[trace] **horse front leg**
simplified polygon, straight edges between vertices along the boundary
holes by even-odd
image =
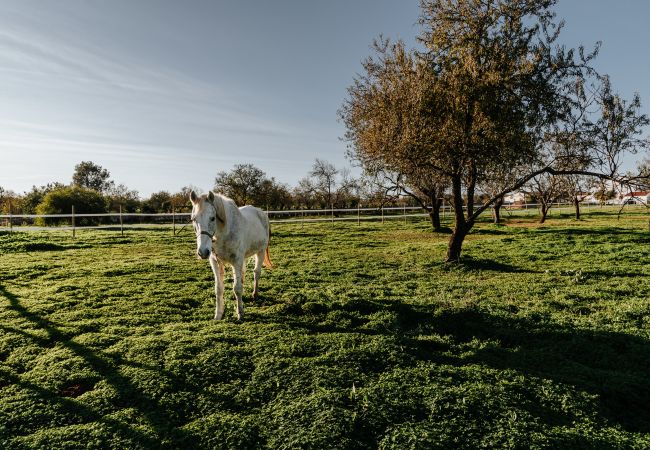
[[[243,293],[243,282],[242,284],[243,270],[242,272],[243,265],[241,262],[237,262],[231,266],[233,266],[234,281],[233,285],[233,289],[236,301],[235,310],[238,320],[242,320],[244,309],[242,297]]]
[[[224,312],[224,268],[223,263],[219,263],[214,254],[212,254],[209,259],[211,267],[213,271],[215,280],[215,292],[216,300],[214,320],[218,320],[222,319]]]

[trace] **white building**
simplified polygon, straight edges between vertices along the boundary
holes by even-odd
[[[630,192],[616,197],[617,203],[621,205],[626,204],[643,204],[647,205],[650,201],[650,191],[638,191],[634,192]]]

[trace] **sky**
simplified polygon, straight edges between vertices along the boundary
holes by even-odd
[[[143,198],[158,190],[177,191],[190,184],[206,191],[212,187],[217,173],[240,163],[252,163],[280,181],[292,185],[308,173],[315,158],[325,159],[340,167],[351,165],[345,156],[344,128],[336,116],[355,74],[361,70],[361,61],[370,54],[371,41],[381,34],[414,45],[417,34],[418,0],[248,0],[137,0],[1,0],[0,5],[0,186],[19,192],[54,181],[70,183],[75,164],[89,159],[109,170],[113,180],[139,192]],[[561,40],[569,46],[604,42],[595,66],[600,72],[611,74],[613,86],[627,98],[639,91],[646,113],[650,113],[650,59],[648,55],[650,4],[647,0],[560,0],[556,12],[567,21]]]

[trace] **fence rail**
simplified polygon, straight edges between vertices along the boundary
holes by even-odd
[[[105,229],[110,230],[119,229],[123,235],[124,229],[171,228],[175,234],[178,228],[187,224],[191,212],[153,213],[131,213],[121,212],[99,213],[77,213],[73,211],[69,214],[0,214],[0,229],[28,231],[47,230],[68,230],[87,229]],[[271,223],[345,222],[378,221],[428,217],[421,207],[409,206],[396,206],[392,207],[380,207],[286,210],[266,211]],[[535,214],[540,204],[531,203],[516,205],[503,205],[501,209],[504,215],[522,214],[527,215]],[[63,225],[39,226],[33,224],[39,219],[67,219],[70,224]],[[453,220],[452,214],[453,210],[450,205],[443,205],[440,211],[442,221]],[[103,219],[111,219],[111,223],[83,225],[78,222],[82,219]],[[572,203],[556,203],[551,211],[575,208]],[[592,208],[604,208],[600,205],[590,204],[581,204],[582,209],[588,211]],[[125,223],[124,219],[140,219],[140,223]],[[609,209],[619,209],[621,205],[604,205]],[[491,214],[491,209],[486,209],[483,214]],[[144,224],[142,219],[150,219]],[[32,222],[28,226],[27,221]]]

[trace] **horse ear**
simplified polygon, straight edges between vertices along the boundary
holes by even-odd
[[[197,202],[198,198],[198,197],[194,190],[192,190],[189,197],[190,199],[193,204]]]
[[[212,203],[214,203],[214,193],[211,191],[209,191],[208,196],[208,200]]]

